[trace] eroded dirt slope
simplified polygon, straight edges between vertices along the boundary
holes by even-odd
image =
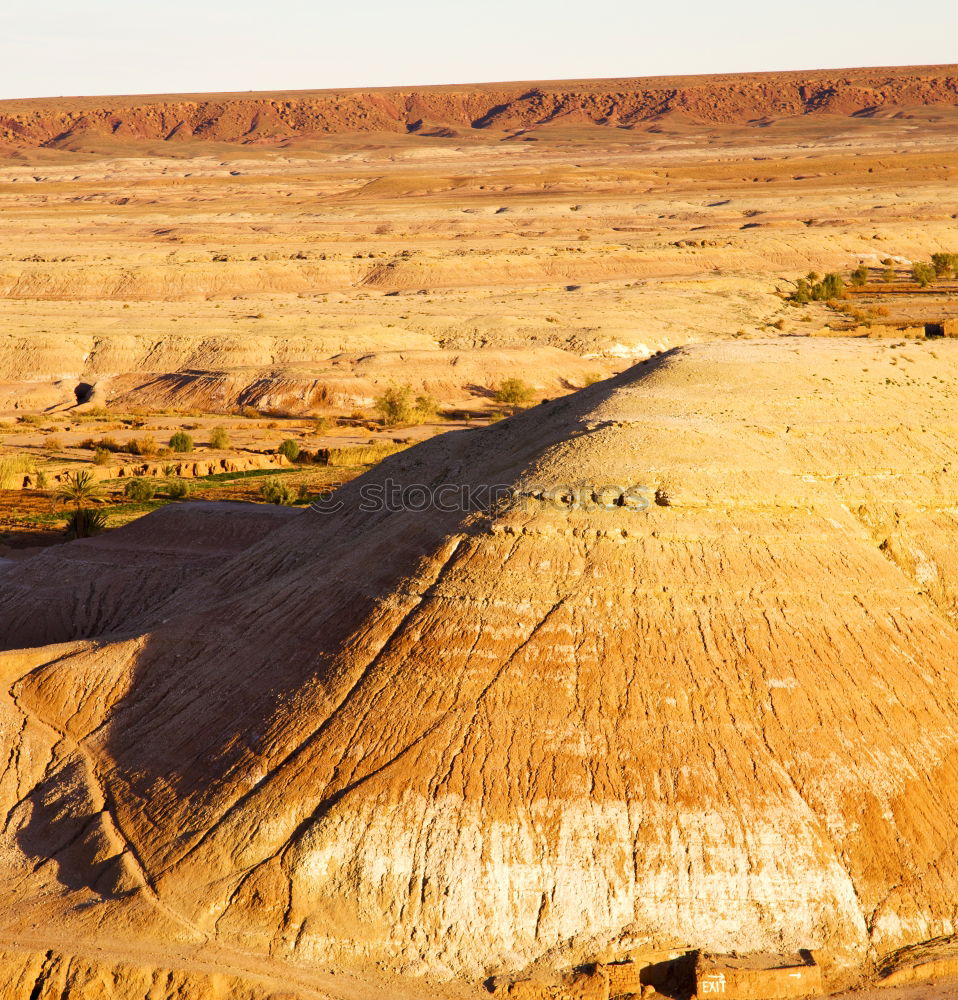
[[[567,966],[609,947],[676,941],[722,951],[817,947],[856,965],[908,943],[953,932],[958,823],[948,791],[958,779],[958,569],[952,553],[958,491],[958,344],[785,341],[688,347],[490,428],[445,435],[392,458],[339,492],[337,513],[304,512],[253,547],[159,602],[145,632],[2,656],[8,693],[1,705],[11,764],[0,778],[8,831],[2,854],[9,905],[0,918],[6,938],[40,943],[47,928],[81,942],[122,927],[129,939],[222,948],[310,971],[334,965],[477,978],[543,959]],[[513,498],[493,513],[360,509],[371,485],[508,484]],[[572,509],[547,502],[544,488],[644,486],[649,508]]]

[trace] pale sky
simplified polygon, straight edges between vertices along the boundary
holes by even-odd
[[[0,0],[0,98],[47,96],[298,89],[729,72],[958,62],[958,0],[870,0],[805,0],[798,2],[739,0],[472,0],[161,0]]]

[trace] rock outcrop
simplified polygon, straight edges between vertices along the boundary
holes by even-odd
[[[861,69],[630,79],[498,84],[263,94],[175,95],[97,98],[56,98],[0,102],[0,145],[14,149],[25,146],[72,147],[79,142],[108,139],[112,143],[166,140],[272,144],[328,134],[391,132],[456,137],[471,129],[518,130],[558,123],[630,127],[667,118],[699,123],[744,123],[811,113],[872,114],[884,108],[906,106],[955,106],[958,102],[958,69],[954,66]]]
[[[487,429],[450,433],[396,455],[334,495],[336,510],[303,512],[225,563],[184,583],[121,631],[89,629],[87,640],[2,655],[3,813],[1,938],[104,938],[213,944],[269,959],[479,978],[546,961],[569,965],[634,942],[745,952],[821,948],[855,962],[955,930],[958,745],[958,569],[954,556],[958,486],[958,344],[803,340],[686,347]],[[448,483],[437,508],[421,498]]]

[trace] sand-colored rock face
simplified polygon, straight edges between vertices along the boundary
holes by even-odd
[[[61,951],[97,936],[220,949],[307,969],[340,964],[473,977],[519,969],[544,956],[570,964],[617,943],[687,944],[719,951],[824,948],[857,961],[954,930],[958,817],[949,804],[958,774],[958,568],[952,555],[958,482],[958,344],[785,341],[689,347],[487,429],[445,435],[392,458],[339,492],[340,511],[302,513],[220,567],[184,584],[123,633],[2,656],[4,753],[14,762],[0,778],[6,826],[2,936]],[[515,492],[496,512],[359,509],[371,486],[383,483],[509,485]],[[653,501],[600,510],[556,508],[541,491],[578,483],[628,486]]]

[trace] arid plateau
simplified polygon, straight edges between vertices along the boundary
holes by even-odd
[[[958,66],[522,84],[384,90],[0,101],[0,1000],[476,1000],[610,1000],[636,998],[763,1000],[840,992],[914,1000],[958,994]]]

